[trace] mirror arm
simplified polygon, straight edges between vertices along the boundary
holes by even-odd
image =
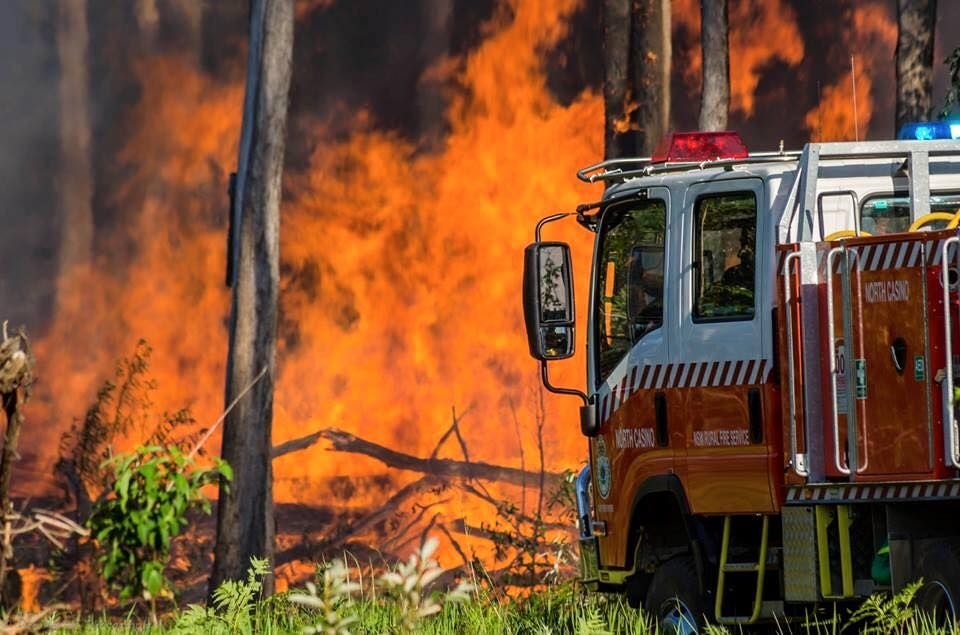
[[[580,390],[574,389],[557,387],[552,385],[549,380],[546,360],[541,362],[541,377],[543,385],[549,391],[557,394],[577,396],[582,400],[584,406],[589,406],[589,400],[586,394]]]
[[[535,242],[541,242],[541,231],[543,226],[551,222],[553,222],[569,216],[576,215],[576,212],[567,212],[563,213],[557,213],[543,218],[537,223],[535,231]]]

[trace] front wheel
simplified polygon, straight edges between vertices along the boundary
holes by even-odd
[[[700,592],[696,567],[693,558],[689,556],[676,556],[661,564],[653,575],[646,599],[645,608],[658,625],[659,631],[665,635],[692,635],[700,632],[706,621],[705,599]]]
[[[915,598],[915,602],[918,608],[929,615],[939,624],[953,624],[960,616],[960,553],[960,545],[945,541],[936,541],[923,552],[918,572],[923,582]]]

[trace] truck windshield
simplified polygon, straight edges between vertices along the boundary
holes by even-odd
[[[664,200],[652,199],[609,208],[604,214],[599,235],[600,244],[597,271],[595,322],[597,331],[598,385],[614,368],[635,343],[662,324],[663,312],[662,306],[664,273],[666,208]]]
[[[878,235],[908,231],[911,224],[910,201],[909,196],[905,193],[871,197],[862,203],[861,214],[861,226],[862,230],[874,235]],[[931,193],[930,202],[930,212],[944,212],[954,214],[960,212],[960,194]],[[949,221],[944,220],[930,223],[925,227],[929,230],[939,230],[944,229]]]

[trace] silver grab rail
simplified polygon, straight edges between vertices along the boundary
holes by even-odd
[[[835,340],[833,289],[833,261],[835,256],[843,251],[844,246],[832,248],[828,253],[826,260],[826,289],[829,367],[831,386],[831,412],[833,427],[834,455],[834,463],[837,470],[842,474],[847,475],[851,473],[849,467],[844,466],[841,462],[839,432],[839,421],[837,403],[836,361]]]
[[[791,252],[785,257],[783,269],[784,298],[784,317],[786,324],[787,368],[788,367],[790,419],[789,425],[790,437],[791,467],[798,476],[805,477],[809,476],[804,455],[798,453],[797,422],[796,387],[793,342],[793,322],[790,304],[792,297],[791,291],[790,268],[792,262],[800,257],[800,252]]]
[[[860,251],[857,249],[850,249],[847,254],[852,255],[856,268],[856,285],[857,311],[859,331],[856,340],[860,345],[859,350],[864,351],[863,341],[862,317],[863,313],[862,300],[863,295],[862,288]],[[869,446],[867,436],[867,425],[866,416],[860,418],[858,415],[857,422],[857,427],[862,428],[863,434],[863,442],[862,465],[857,465],[856,474],[863,474],[868,470],[869,464]],[[850,345],[854,359],[856,359],[854,346],[855,342],[851,340]]]
[[[954,466],[960,467],[960,447],[958,447],[958,433],[957,424],[954,420],[954,412],[953,393],[954,387],[953,374],[950,299],[948,249],[950,245],[960,243],[960,237],[955,236],[945,240],[941,247],[941,280],[943,292],[944,324],[945,376],[942,385],[943,395],[944,423],[946,459]]]

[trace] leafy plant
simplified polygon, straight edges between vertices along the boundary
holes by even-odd
[[[173,631],[179,633],[191,633],[204,632],[253,633],[252,615],[263,607],[261,596],[263,576],[272,573],[267,559],[252,558],[246,581],[226,579],[214,592],[211,599],[212,608],[193,604],[175,622]]]
[[[843,630],[853,627],[860,633],[881,635],[904,632],[908,624],[915,621],[916,615],[916,609],[913,602],[915,596],[922,586],[922,579],[905,586],[901,591],[894,595],[890,596],[879,594],[872,595],[851,615]]]
[[[454,590],[443,593],[427,594],[427,587],[443,574],[443,570],[432,557],[440,542],[431,537],[425,541],[418,552],[411,555],[408,561],[399,563],[394,570],[384,573],[379,580],[381,585],[392,593],[399,606],[400,612],[400,627],[403,632],[413,632],[420,620],[440,612],[445,603],[454,602],[461,602],[469,599],[473,585],[462,580]]]
[[[121,599],[141,596],[149,602],[155,616],[155,599],[169,592],[169,584],[164,575],[164,568],[169,556],[171,540],[186,526],[186,512],[196,506],[210,513],[210,501],[200,490],[221,476],[228,481],[232,479],[232,470],[224,461],[215,458],[213,467],[195,467],[195,459],[175,446],[141,446],[132,453],[118,455],[104,462],[114,471],[114,478],[109,495],[96,503],[88,523],[100,552],[98,559],[102,576],[109,586],[118,591]]]
[[[349,635],[349,626],[359,619],[351,610],[354,604],[352,594],[360,589],[360,585],[350,581],[349,571],[343,559],[337,559],[322,569],[322,584],[319,590],[313,582],[307,582],[307,593],[297,592],[290,594],[289,601],[319,611],[319,622],[304,629],[304,633],[320,633],[326,635]]]
[[[176,446],[182,449],[192,445],[205,430],[196,428],[195,421],[186,407],[173,413],[155,413],[152,395],[159,386],[150,373],[151,346],[141,338],[129,357],[121,357],[117,362],[112,379],[105,381],[97,393],[95,401],[87,410],[82,419],[74,421],[68,431],[62,435],[59,445],[59,459],[54,469],[65,488],[76,500],[81,514],[87,514],[90,500],[96,500],[102,492],[110,489],[113,476],[108,460],[111,456],[111,446],[118,437],[139,439],[143,445]]]
[[[575,631],[576,635],[613,635],[611,631],[607,628],[607,624],[598,608],[594,606],[583,611],[576,619],[576,627]]]

